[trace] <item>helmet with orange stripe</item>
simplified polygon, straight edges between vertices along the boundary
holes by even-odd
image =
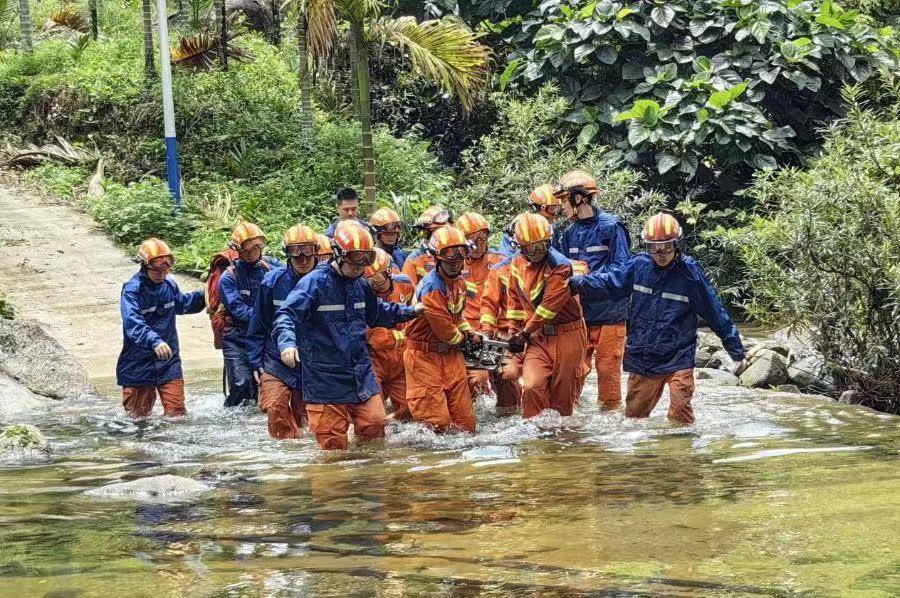
[[[321,263],[329,260],[334,256],[330,238],[323,234],[319,233],[317,236],[318,245],[317,254],[318,262]]]
[[[601,191],[595,178],[585,171],[579,170],[574,170],[568,172],[561,176],[556,185],[555,190],[555,195],[562,201],[568,200],[571,206],[576,207],[582,203],[590,203]]]
[[[659,212],[653,216],[646,222],[641,235],[642,240],[648,247],[648,251],[655,262],[661,266],[666,266],[673,258],[680,245],[683,235],[682,228],[673,215],[663,212]]]
[[[365,268],[364,275],[369,282],[373,289],[380,293],[385,292],[389,292],[392,285],[391,273],[392,267],[392,258],[387,252],[380,248],[375,248],[375,258],[372,264]]]
[[[302,275],[308,273],[317,263],[316,257],[318,249],[318,235],[311,227],[301,224],[297,224],[286,230],[284,234],[282,248],[289,261],[291,268],[296,272]]]
[[[560,197],[555,194],[555,186],[551,184],[543,184],[534,189],[529,196],[529,203],[533,212],[538,213],[544,216],[549,220],[555,219],[560,214],[562,207],[562,202]]]
[[[403,221],[396,211],[387,207],[382,207],[375,211],[369,220],[374,236],[378,242],[392,251],[394,247],[398,244],[403,227]]]
[[[355,220],[345,220],[338,223],[334,233],[334,238],[331,244],[335,256],[342,273],[352,278],[357,278],[363,274],[364,268],[373,264],[376,254],[373,236],[365,227]],[[345,263],[349,263],[352,267],[348,269],[343,268]]]
[[[261,247],[265,245],[265,237],[261,229],[255,224],[244,221],[238,223],[233,230],[231,238],[231,248],[239,251],[244,250],[249,250],[257,244]]]
[[[543,215],[532,213],[525,213],[516,217],[514,225],[514,242],[519,246],[524,257],[531,262],[539,262],[543,260],[549,251],[550,241],[552,237],[552,229],[548,220]]]
[[[140,244],[137,251],[137,255],[142,265],[150,269],[164,269],[171,268],[174,263],[174,257],[168,245],[163,241],[155,237],[151,237]]]
[[[434,205],[424,210],[416,221],[415,228],[421,230],[425,239],[429,237],[433,231],[447,224],[453,224],[452,213],[441,205]]]
[[[444,225],[434,231],[426,247],[427,251],[435,257],[438,266],[444,274],[451,278],[455,278],[461,273],[465,260],[469,253],[469,244],[463,232],[454,226],[450,225]]]
[[[470,245],[471,249],[471,256],[475,259],[479,259],[487,252],[488,246],[488,240],[490,233],[490,226],[487,220],[481,215],[474,212],[466,212],[459,217],[454,225],[462,231]]]

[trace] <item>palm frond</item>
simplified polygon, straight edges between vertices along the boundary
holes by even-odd
[[[205,31],[195,34],[181,37],[177,46],[170,50],[171,62],[173,64],[195,69],[208,70],[212,69],[215,65],[218,54],[219,40],[217,36]],[[237,46],[232,44],[230,39],[226,48],[226,52],[229,57],[239,61],[247,60],[252,57],[248,52]]]
[[[42,27],[43,31],[64,30],[71,30],[86,34],[90,28],[90,24],[86,16],[73,4],[64,4],[51,12],[47,20]]]
[[[333,48],[337,30],[336,5],[335,0],[306,0],[307,27],[309,48],[312,55],[323,56],[328,55]]]
[[[369,19],[377,19],[380,17],[382,8],[384,3],[380,0],[336,0],[338,9],[347,19],[362,23]]]
[[[471,109],[478,94],[485,89],[489,81],[491,55],[490,48],[477,42],[480,36],[467,28],[463,23],[453,19],[430,20],[419,23],[412,17],[382,18],[375,21],[369,31],[371,38],[378,42],[395,44],[405,50],[410,59],[414,73],[426,76],[447,92],[455,95],[466,109]]]

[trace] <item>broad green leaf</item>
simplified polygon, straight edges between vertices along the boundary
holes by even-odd
[[[624,7],[616,13],[616,20],[621,20],[631,14],[636,12],[635,10],[628,7]]]
[[[515,74],[519,67],[520,63],[520,59],[513,59],[507,66],[504,70],[500,77],[499,81],[499,85],[501,92],[505,89],[511,79]]]
[[[660,112],[660,105],[655,101],[646,99],[642,99],[636,101],[630,109],[624,112],[619,113],[614,119],[616,123],[638,118],[643,118],[647,111],[658,113]]]
[[[577,143],[579,147],[583,147],[590,143],[593,139],[597,133],[599,129],[598,125],[591,123],[593,124],[589,124],[582,129],[578,136]]]
[[[574,60],[579,63],[583,58],[587,56],[594,51],[594,47],[593,43],[585,43],[575,48],[574,53]]]
[[[730,100],[735,100],[743,94],[747,88],[748,84],[747,82],[742,82],[732,87],[729,91],[730,95]]]
[[[650,137],[652,132],[636,122],[629,127],[628,134],[628,140],[631,146],[632,147],[636,148]]]
[[[679,163],[678,159],[668,154],[662,153],[658,153],[656,157],[658,172],[662,174],[666,173]]]
[[[711,94],[707,104],[712,107],[719,110],[723,109],[731,100],[731,96],[730,91],[726,90],[721,91],[717,91]]]
[[[757,154],[753,159],[753,165],[760,169],[773,169],[777,168],[777,163],[774,157],[770,155],[764,154]]]
[[[693,67],[696,73],[707,73],[711,72],[712,68],[712,63],[711,59],[705,56],[701,56],[696,58],[693,62]]]
[[[651,11],[651,17],[654,22],[664,29],[668,27],[675,15],[675,11],[669,6],[664,5],[662,6],[658,6]]]
[[[597,2],[591,2],[584,6],[581,10],[579,14],[580,18],[587,19],[591,17],[593,13],[597,6]]]
[[[544,42],[557,41],[562,41],[566,29],[554,24],[547,24],[542,27],[535,36],[534,41],[536,44],[540,44]]]
[[[770,21],[766,20],[757,20],[750,28],[750,32],[758,42],[759,44],[763,44],[771,27]]]
[[[603,46],[596,54],[598,59],[605,64],[614,64],[618,57],[618,52],[611,46]]]

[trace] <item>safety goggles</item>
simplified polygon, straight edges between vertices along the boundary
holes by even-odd
[[[649,253],[657,255],[666,255],[675,252],[675,243],[670,241],[667,242],[649,242],[645,244],[647,244]]]
[[[247,241],[241,246],[240,251],[249,253],[258,249],[258,250],[262,251],[266,244],[263,240],[258,239],[254,240]]]
[[[447,211],[442,211],[434,216],[431,221],[431,226],[441,226],[449,223],[450,219],[450,213]]]
[[[400,233],[403,226],[401,222],[391,222],[377,227],[377,233],[382,234]]]
[[[471,234],[466,237],[471,243],[476,243],[480,241],[487,241],[489,236],[489,232],[485,230],[481,230]]]
[[[522,252],[528,254],[539,253],[547,251],[549,246],[549,242],[545,240],[522,244],[521,246]]]
[[[286,246],[286,254],[291,257],[297,258],[302,257],[312,257],[316,255],[319,248],[314,244],[305,243],[307,244],[294,244]]]
[[[174,265],[174,258],[171,256],[161,256],[150,260],[147,264],[148,269],[156,271],[163,271],[171,269]]]
[[[468,247],[464,246],[453,246],[442,249],[438,254],[441,259],[453,261],[464,259],[469,253]]]
[[[366,267],[371,265],[375,262],[376,255],[375,251],[371,250],[367,251],[365,250],[349,251],[344,255],[345,259],[352,264],[357,266]]]
[[[556,205],[551,205],[541,207],[545,213],[551,216],[558,216],[561,212],[563,206],[555,204]]]

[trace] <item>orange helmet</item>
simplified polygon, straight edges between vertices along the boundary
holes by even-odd
[[[539,209],[543,207],[555,205],[561,205],[561,201],[559,197],[555,195],[555,187],[551,184],[543,184],[534,189],[529,196],[529,201],[535,208]]]
[[[316,255],[318,248],[318,237],[314,230],[308,226],[301,224],[297,224],[286,230],[283,237],[283,242],[282,249],[286,255],[296,257],[304,256],[309,257]]]
[[[436,229],[429,240],[427,248],[430,253],[438,259],[456,260],[465,258],[468,254],[469,244],[462,230],[451,225],[445,225]]]
[[[168,245],[163,241],[155,237],[151,237],[140,244],[137,251],[137,255],[142,264],[149,265],[154,260],[158,258],[166,257],[170,258],[170,266],[174,261],[173,255]]]
[[[330,258],[333,254],[332,246],[331,245],[331,241],[326,235],[319,233],[317,236],[318,245],[317,256],[321,258],[326,256]]]
[[[416,227],[423,231],[434,230],[442,226],[453,222],[452,215],[449,211],[442,206],[438,205],[434,205],[426,209],[419,217],[416,222]]]
[[[239,223],[233,230],[231,238],[231,243],[239,249],[242,248],[244,243],[251,240],[260,238],[264,239],[265,237],[262,231],[257,225],[244,221]]]
[[[466,212],[459,217],[455,222],[455,226],[461,230],[466,237],[480,231],[490,231],[490,226],[487,220],[480,214],[473,212]]]
[[[552,236],[552,229],[550,224],[544,216],[536,213],[525,213],[516,217],[514,224],[514,237],[517,244],[521,246],[543,241],[549,241]]]
[[[555,188],[555,193],[560,199],[571,198],[571,194],[574,192],[586,195],[592,198],[599,194],[600,190],[594,177],[586,172],[579,170],[574,170],[566,173],[560,177]]]
[[[677,242],[681,240],[683,233],[682,229],[675,217],[668,213],[660,212],[648,219],[641,234],[642,240],[646,243],[656,243]]]
[[[391,256],[381,248],[375,248],[375,257],[373,263],[365,269],[364,275],[367,279],[373,277],[379,273],[389,271],[391,270],[392,260]]]
[[[346,259],[357,266],[370,266],[375,260],[375,244],[371,233],[361,224],[354,220],[339,221],[335,229],[333,240],[331,244],[335,255]]]
[[[400,232],[403,222],[397,212],[390,208],[386,207],[382,207],[375,211],[372,215],[369,221],[376,234],[386,232]]]

